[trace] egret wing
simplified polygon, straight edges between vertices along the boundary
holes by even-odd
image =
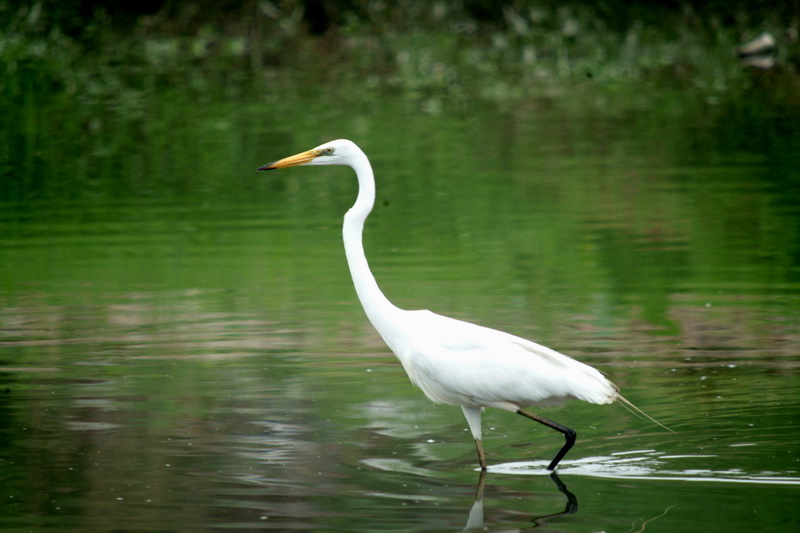
[[[411,379],[434,401],[441,403],[490,406],[513,410],[529,405],[552,403],[565,398],[573,397],[594,403],[610,403],[616,398],[618,389],[599,372],[591,367],[544,346],[510,334],[428,312],[417,312],[416,334],[406,357],[410,364],[403,363]]]

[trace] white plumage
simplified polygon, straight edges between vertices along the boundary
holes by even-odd
[[[597,404],[607,404],[619,399],[630,405],[618,392],[618,388],[595,369],[546,347],[507,333],[439,315],[426,310],[407,311],[397,308],[383,295],[370,271],[362,245],[363,225],[375,202],[375,185],[373,171],[365,154],[350,140],[337,140],[264,166],[257,170],[268,170],[297,165],[347,165],[355,170],[360,185],[357,200],[344,217],[343,234],[346,256],[358,297],[370,321],[400,361],[412,382],[434,402],[461,406],[476,442],[481,469],[486,469],[481,433],[481,411],[486,406],[517,412],[565,434],[566,442],[547,468],[553,470],[575,441],[575,431],[523,410],[527,406],[556,403],[563,399],[574,398]]]
[[[401,319],[405,333],[399,340],[390,336],[385,339],[403,365],[412,381],[434,402],[459,405],[494,407],[514,411],[533,405],[549,405],[571,397],[598,404],[611,403],[617,396],[617,389],[597,370],[546,347],[503,332],[435,314],[429,311],[406,311]]]

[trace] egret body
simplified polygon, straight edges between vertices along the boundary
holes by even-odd
[[[342,165],[351,167],[356,173],[359,187],[356,201],[344,217],[343,238],[347,261],[357,295],[370,321],[401,363],[411,381],[433,402],[461,406],[475,441],[481,470],[486,470],[486,460],[482,444],[481,413],[486,406],[518,413],[562,433],[566,441],[547,468],[553,471],[575,442],[576,434],[573,430],[524,410],[528,406],[545,404],[564,399],[575,398],[594,404],[608,404],[622,398],[616,386],[595,369],[547,347],[507,333],[436,314],[427,310],[404,310],[397,307],[384,296],[369,268],[362,244],[362,229],[375,201],[375,180],[369,160],[360,148],[350,140],[335,140],[299,154],[276,161],[257,170],[270,170],[299,165]]]

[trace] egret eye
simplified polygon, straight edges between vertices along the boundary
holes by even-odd
[[[322,154],[325,155],[332,155],[334,152],[336,150],[332,147],[327,147],[322,150]]]

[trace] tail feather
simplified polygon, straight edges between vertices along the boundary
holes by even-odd
[[[674,431],[665,425],[655,419],[636,406],[631,402],[621,395],[618,395],[618,398],[621,404],[634,415],[644,420],[648,420],[652,422],[666,430],[672,433],[676,433]]]

